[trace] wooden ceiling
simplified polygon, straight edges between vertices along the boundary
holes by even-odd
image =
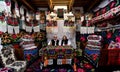
[[[69,10],[71,10],[73,6],[74,7],[83,7],[85,11],[89,11],[101,2],[103,0],[18,0],[20,1],[30,8],[30,9],[35,10],[37,10],[39,8],[50,8],[48,9],[53,10],[53,7],[56,5],[67,5]]]
[[[68,6],[69,11],[72,7],[73,6],[74,0],[49,0],[49,5],[50,9],[53,9],[54,6]]]

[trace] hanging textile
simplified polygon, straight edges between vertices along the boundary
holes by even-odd
[[[20,17],[19,10],[19,8],[17,2],[15,4],[15,11],[17,16]]]
[[[24,20],[20,20],[20,25],[19,23],[20,29],[21,29],[25,30],[26,24],[25,26],[25,21]]]
[[[34,26],[33,29],[34,32],[40,32],[40,27],[38,26]]]
[[[8,25],[8,33],[13,34],[13,29],[14,27],[10,25]]]
[[[106,13],[107,10],[106,7],[102,9],[102,14]]]
[[[102,2],[101,3],[101,4],[97,7],[102,8],[106,6],[111,2],[114,0],[105,0]]]
[[[11,0],[5,0],[6,5],[7,9],[7,12],[10,13],[11,13]]]
[[[45,30],[46,28],[46,24],[39,24],[40,30]]]
[[[26,26],[25,30],[27,31],[25,32],[32,32],[32,26]]]
[[[120,1],[118,0],[116,0],[117,2],[115,6],[118,7],[116,6],[120,5]]]
[[[24,13],[24,8],[23,4],[20,8],[20,13],[23,17]]]
[[[24,13],[24,9],[23,4],[20,8],[20,12],[21,16],[20,25],[19,23],[20,29],[26,30],[25,29],[25,24],[24,19],[25,21]]]
[[[0,18],[0,31],[2,32],[6,32],[7,30],[7,24],[5,20],[5,18],[2,14],[1,12],[0,15],[1,13]]]
[[[28,11],[26,13],[26,18],[27,16],[26,20],[28,23],[30,19],[30,15]]]
[[[14,29],[13,27],[15,34],[17,34],[19,33],[19,26],[14,26]]]
[[[97,13],[96,11],[96,17],[100,15],[100,14],[99,10]]]
[[[25,20],[24,11],[24,7],[23,4],[20,8],[21,20],[20,26],[22,26],[20,28],[24,30],[25,30]]]
[[[38,12],[37,11],[35,16],[36,20],[40,20],[40,13]]]
[[[15,26],[18,26],[19,24],[18,19],[16,18],[12,18],[13,24],[11,25]]]
[[[2,22],[0,20],[0,31],[5,33],[6,31],[7,33],[7,25],[6,21]]]
[[[24,13],[24,9],[22,5],[20,8],[20,14],[22,15],[21,20],[25,21],[23,20],[25,20]]]
[[[5,11],[7,11],[7,7],[5,1],[4,0],[0,0],[0,12]]]
[[[90,34],[94,33],[94,27],[88,27],[87,32],[88,30],[88,34]]]
[[[113,1],[108,5],[110,5],[110,9],[114,8],[116,3],[117,2]]]
[[[87,27],[81,27],[80,30],[81,35],[82,34],[86,34],[87,32]]]
[[[81,27],[80,29],[80,33],[83,34],[90,34],[94,33],[95,29],[95,27]]]

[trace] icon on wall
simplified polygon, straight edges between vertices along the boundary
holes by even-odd
[[[63,18],[63,16],[64,10],[62,9],[58,9],[57,15],[59,18]]]

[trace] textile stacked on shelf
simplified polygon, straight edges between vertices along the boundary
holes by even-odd
[[[102,46],[100,40],[101,42],[102,37],[98,35],[90,35],[86,38],[88,39],[86,48],[85,49],[85,55],[93,64],[94,65],[96,66],[98,62],[99,58],[100,51],[101,47]]]
[[[28,35],[24,35],[22,38],[22,40],[21,45],[24,51],[24,57],[26,61],[27,59],[27,62],[33,61],[37,56],[37,52],[38,50],[36,45],[35,47],[34,40],[32,37],[33,36]]]

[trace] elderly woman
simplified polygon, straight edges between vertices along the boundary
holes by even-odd
[[[61,42],[61,46],[70,45],[71,44],[67,37],[67,36],[64,35]]]

